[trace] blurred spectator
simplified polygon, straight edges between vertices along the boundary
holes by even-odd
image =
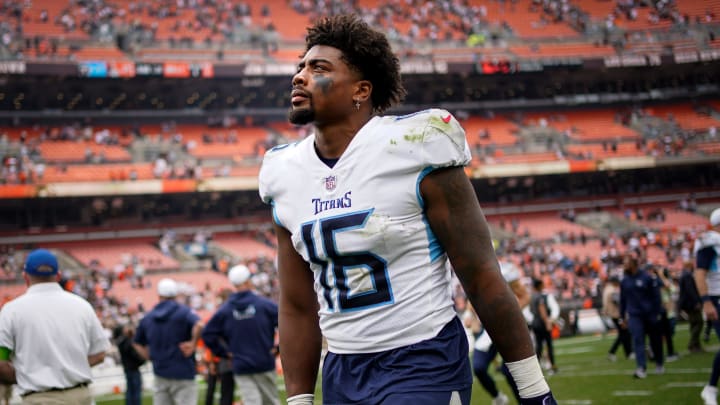
[[[645,342],[646,336],[649,337],[651,349],[656,366],[656,372],[660,374],[664,373],[662,345],[662,337],[660,329],[660,320],[662,309],[660,290],[662,286],[661,281],[640,267],[640,260],[637,254],[633,252],[629,252],[624,255],[623,267],[624,271],[624,276],[621,282],[621,314],[627,321],[632,338],[637,368],[633,377],[641,379],[646,378],[646,365]]]
[[[700,337],[703,328],[702,303],[694,279],[693,271],[695,266],[691,260],[687,260],[683,263],[683,267],[679,282],[679,291],[678,308],[681,313],[684,314],[689,324],[689,333],[688,350],[692,353],[703,352]]]
[[[622,346],[626,359],[630,357],[632,352],[631,336],[624,318],[620,312],[620,279],[613,275],[605,285],[603,292],[603,304],[601,314],[611,319],[617,332],[617,335],[609,350],[608,358],[612,361],[616,361],[616,350]]]
[[[133,338],[135,334],[135,327],[130,323],[116,326],[114,333],[114,341],[117,346],[126,380],[126,384],[125,401],[126,405],[140,405],[142,402],[142,377],[140,367],[145,363],[145,359],[136,351],[132,344]]]
[[[135,348],[142,357],[152,361],[155,378],[153,393],[153,403],[164,404],[168,403],[185,404],[197,404],[198,388],[195,382],[196,364],[194,355],[196,346],[203,324],[198,316],[189,308],[175,301],[180,291],[178,285],[173,279],[165,278],[158,283],[157,290],[160,301],[140,322],[133,343]]]
[[[229,270],[228,277],[235,291],[228,300],[212,317],[202,333],[202,337],[209,349],[219,357],[232,360],[232,371],[235,376],[235,382],[245,403],[252,404],[280,404],[276,384],[275,359],[277,352],[275,337],[278,324],[278,308],[276,303],[254,293],[250,269],[244,265],[238,265]]]

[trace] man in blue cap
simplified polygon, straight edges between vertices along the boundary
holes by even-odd
[[[25,293],[4,306],[0,312],[0,380],[6,383],[17,383],[23,404],[93,404],[92,396],[88,387],[92,380],[91,367],[102,362],[109,345],[109,341],[93,308],[86,300],[62,289],[59,283],[58,261],[54,254],[44,249],[36,249],[27,256],[24,269],[24,277],[28,287]]]
[[[163,278],[158,284],[157,289],[160,301],[139,323],[133,344],[137,352],[143,357],[152,361],[153,369],[155,375],[153,399],[154,404],[168,404],[181,405],[197,403],[198,392],[195,381],[196,367],[194,353],[203,325],[199,317],[188,307],[176,301],[178,290],[177,282],[169,278]]]

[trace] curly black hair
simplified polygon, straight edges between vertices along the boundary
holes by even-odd
[[[307,30],[305,54],[314,46],[319,45],[330,46],[340,50],[346,63],[360,73],[363,79],[371,82],[373,86],[371,97],[372,106],[375,111],[380,113],[403,101],[406,94],[400,74],[400,62],[393,52],[385,35],[373,29],[366,23],[354,14],[344,14],[321,18]]]

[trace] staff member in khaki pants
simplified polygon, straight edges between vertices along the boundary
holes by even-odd
[[[62,289],[60,285],[57,259],[49,250],[37,249],[28,255],[24,269],[24,277],[28,287],[26,293],[5,304],[0,312],[0,382],[17,383],[23,404],[52,405],[57,404],[90,405],[93,401],[88,386],[92,381],[91,367],[102,362],[109,345],[109,341],[93,308],[86,300]]]

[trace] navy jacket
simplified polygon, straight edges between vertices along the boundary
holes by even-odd
[[[275,331],[278,325],[278,308],[277,304],[250,291],[243,291],[232,294],[226,303],[222,305],[209,321],[202,332],[202,338],[209,349],[219,357],[228,357],[228,352],[232,352],[233,374],[253,374],[275,370],[275,356],[273,352]]]
[[[652,276],[643,270],[640,270],[634,275],[625,274],[621,282],[621,316],[627,314],[631,316],[641,317],[650,320],[655,321],[659,319],[663,309],[660,292],[663,285],[660,279]]]
[[[200,318],[188,307],[172,300],[165,300],[157,304],[140,322],[137,329],[134,342],[148,347],[155,375],[170,379],[194,379],[196,372],[196,364],[194,356],[185,357],[178,346],[182,342],[191,340],[193,328]]]
[[[695,283],[693,272],[684,269],[679,281],[679,286],[678,309],[684,311],[689,311],[700,310],[702,307],[702,302]]]

